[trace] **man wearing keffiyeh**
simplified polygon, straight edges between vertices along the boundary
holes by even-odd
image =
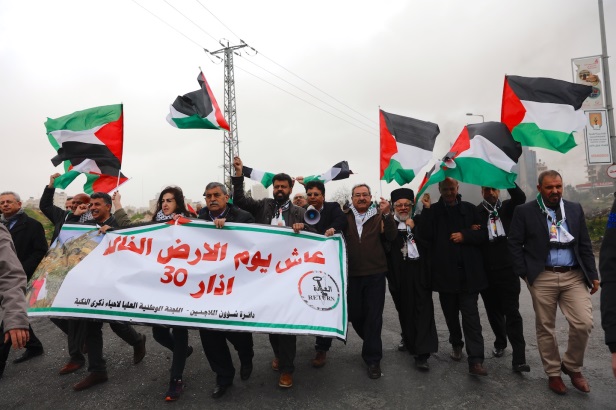
[[[536,200],[517,207],[514,212],[508,239],[515,273],[525,279],[532,298],[536,317],[537,344],[545,372],[548,376],[548,387],[557,394],[565,394],[567,390],[561,378],[561,372],[567,374],[575,388],[586,393],[590,392],[589,384],[581,372],[588,340],[593,326],[591,295],[599,289],[599,278],[582,205],[562,199],[563,189],[562,177],[558,172],[551,170],[540,173],[538,180],[538,194]],[[555,333],[555,320],[558,305],[569,323],[569,336],[567,349],[561,359]]]
[[[525,349],[525,342],[523,332],[523,320],[519,312],[520,279],[513,271],[511,258],[508,247],[506,234],[509,230],[515,207],[524,203],[527,199],[524,193],[517,185],[507,190],[512,198],[501,202],[499,198],[500,190],[490,187],[481,187],[483,201],[477,207],[481,219],[487,227],[489,240],[482,245],[485,272],[488,280],[488,288],[480,291],[485,307],[490,325],[495,335],[493,355],[497,357],[502,357],[509,337],[513,353],[512,358],[512,369],[517,372],[528,372],[531,368],[526,364]]]

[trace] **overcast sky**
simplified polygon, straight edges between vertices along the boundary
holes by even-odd
[[[49,162],[55,153],[45,134],[44,121],[95,106],[124,102],[125,130],[123,172],[132,179],[121,188],[124,204],[143,205],[166,185],[180,185],[189,199],[200,200],[205,184],[222,180],[223,133],[215,130],[178,130],[164,120],[175,97],[198,89],[196,78],[201,67],[219,103],[223,104],[223,64],[215,64],[202,49],[217,50],[219,38],[238,45],[240,37],[259,52],[234,57],[240,153],[246,165],[270,172],[286,172],[294,176],[322,173],[338,161],[347,160],[356,176],[326,185],[329,195],[341,187],[367,181],[380,196],[378,109],[440,124],[441,133],[437,141],[435,158],[443,155],[466,123],[480,121],[465,115],[468,111],[484,115],[486,120],[499,121],[504,74],[572,80],[571,58],[601,54],[597,1],[584,0],[350,1],[218,1],[198,0],[16,1],[0,0],[0,104],[3,138],[0,190],[15,190],[24,198],[40,196],[50,174],[63,171]],[[582,137],[578,135],[578,146],[565,155],[538,149],[538,157],[562,172],[566,183],[581,184],[585,179],[585,153]],[[613,54],[616,43],[616,1],[604,1],[608,52]],[[326,105],[261,69],[266,69],[342,111]],[[71,195],[82,191],[83,176],[66,189]],[[342,102],[344,106],[289,73],[282,66]],[[616,80],[616,63],[612,57],[610,67],[613,84]],[[398,186],[382,183],[385,195]],[[320,107],[309,105],[289,93]]]

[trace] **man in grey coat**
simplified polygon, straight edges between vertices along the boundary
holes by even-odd
[[[11,345],[16,349],[24,348],[29,338],[29,322],[27,316],[27,303],[25,297],[26,275],[18,258],[10,234],[4,225],[0,224],[0,306],[4,311],[4,319],[0,326],[0,334],[4,335],[0,349],[0,378],[2,377]]]

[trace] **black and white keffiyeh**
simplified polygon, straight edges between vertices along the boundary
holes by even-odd
[[[506,235],[503,225],[498,213],[502,205],[502,204],[499,198],[494,206],[485,200],[481,203],[488,213],[489,214],[487,224],[488,229],[489,241],[494,241],[498,237],[505,237]]]
[[[284,220],[283,213],[287,211],[290,207],[290,200],[287,200],[286,202],[282,204],[278,204],[278,202],[275,202],[275,207],[276,205],[274,217],[272,218],[271,225],[280,226],[285,226],[285,222]]]
[[[557,221],[549,213],[544,203],[540,193],[537,193],[537,202],[541,210],[546,216],[547,221],[549,224],[549,235],[550,243],[568,244],[575,239],[565,228],[563,225],[566,219],[563,199],[560,200],[559,204],[561,215],[561,219]]]
[[[413,234],[411,228],[407,225],[405,221],[401,221],[395,214],[394,218],[398,225],[397,226],[398,231],[406,233],[403,246],[401,249],[401,252],[404,260],[408,259],[412,260],[416,260],[420,257]]]

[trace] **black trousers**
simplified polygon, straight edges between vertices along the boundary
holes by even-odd
[[[523,332],[523,320],[519,312],[520,278],[510,269],[487,271],[489,283],[489,287],[481,292],[489,322],[495,337],[494,348],[506,349],[508,337],[511,344],[513,353],[512,360],[513,365],[526,363],[525,352],[525,342]]]
[[[52,318],[51,321],[61,330],[67,335],[68,349],[70,361],[81,364],[85,363],[85,357],[82,352],[82,347],[85,342],[85,338],[86,328],[83,321],[72,319],[64,319]]]
[[[466,350],[469,364],[479,363],[483,363],[484,357],[484,343],[482,335],[482,329],[477,305],[478,299],[478,293],[450,293],[440,292],[439,297],[441,305],[446,321],[447,326],[450,334],[449,341],[453,346],[458,347],[465,346],[462,337],[462,330],[466,341]],[[460,312],[462,315],[462,328],[461,330],[459,320]]]
[[[170,379],[182,379],[185,366],[188,347],[188,328],[176,327],[170,328],[159,326],[154,326],[152,329],[154,339],[160,344],[173,352],[172,357],[172,363],[170,371]]]
[[[330,348],[332,344],[332,338],[327,337],[317,336],[315,342],[315,349],[316,351],[325,352],[329,351]]]
[[[348,298],[349,320],[357,334],[363,339],[362,354],[362,358],[367,365],[379,364],[382,358],[382,341],[381,336],[385,298],[386,284],[385,273],[374,275],[349,277],[348,284]]]
[[[251,366],[254,354],[252,333],[244,332],[221,331],[208,329],[201,329],[200,332],[201,341],[204,352],[212,370],[216,373],[216,384],[223,386],[227,386],[232,384],[234,378],[235,372],[229,348],[227,344],[227,340],[233,345],[238,354],[242,366]]]
[[[99,321],[83,321],[86,331],[86,344],[88,348],[88,360],[89,364],[88,369],[89,372],[106,372],[106,362],[103,356],[103,339],[102,330],[103,322]],[[143,335],[135,331],[133,327],[124,323],[109,323],[111,330],[128,344],[135,346],[142,341]]]
[[[280,372],[287,373],[294,373],[294,361],[296,354],[296,335],[276,334],[270,334],[269,338],[275,357],[279,359],[279,366]]]

